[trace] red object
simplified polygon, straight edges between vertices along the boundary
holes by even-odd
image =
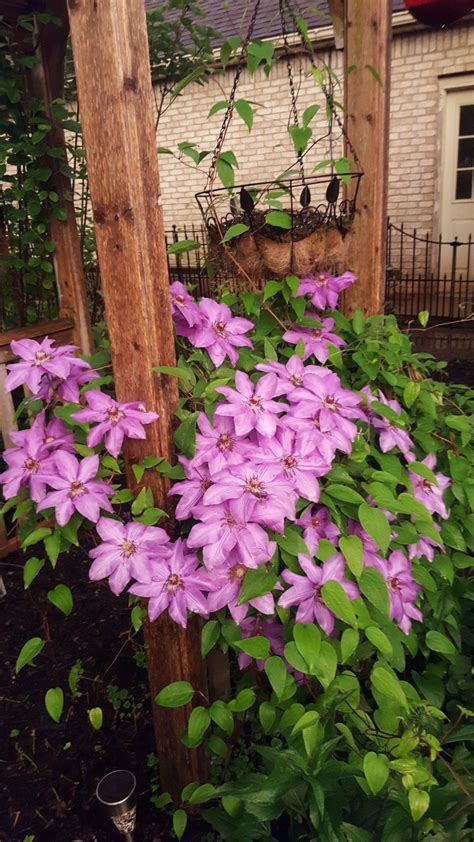
[[[404,0],[407,9],[415,19],[424,24],[435,28],[442,27],[453,23],[467,14],[474,9],[474,3],[470,0]]]

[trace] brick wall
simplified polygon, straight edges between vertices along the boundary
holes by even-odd
[[[393,220],[431,232],[438,193],[438,146],[440,90],[438,77],[443,74],[474,70],[474,25],[467,23],[442,31],[407,31],[395,33],[393,47],[390,150],[389,213]],[[251,77],[243,73],[237,96],[258,103],[251,134],[236,114],[229,131],[224,149],[232,149],[236,154],[240,165],[238,180],[245,183],[272,179],[294,162],[294,155],[286,129],[290,112],[289,88],[285,60],[278,60],[267,80],[260,69]],[[159,129],[158,145],[175,149],[179,141],[195,141],[200,149],[213,149],[224,113],[219,112],[208,120],[207,115],[212,104],[225,98],[232,84],[233,72],[213,75],[207,85],[191,85],[162,118]],[[194,194],[205,187],[206,159],[199,172],[178,162],[170,155],[159,155],[166,227],[201,221]],[[300,112],[315,102],[321,104],[321,112],[312,124],[315,131],[325,132],[324,97],[308,73],[310,66],[308,60],[296,58],[292,61],[295,85],[299,89],[298,108]],[[321,59],[331,63],[336,72],[342,70],[342,52],[322,52]],[[312,164],[329,155],[325,146],[309,159]],[[363,161],[363,150],[357,150],[366,170],[370,172],[370,162]],[[343,100],[342,92],[336,93],[336,99]]]

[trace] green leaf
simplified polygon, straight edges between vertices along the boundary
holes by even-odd
[[[321,640],[321,634],[319,629],[313,624],[296,624],[293,629],[293,636],[297,649],[307,664],[311,672],[314,670],[317,660],[320,648]]]
[[[53,569],[56,565],[60,550],[61,538],[61,528],[56,527],[53,533],[49,535],[44,538],[44,546]]]
[[[223,243],[229,242],[231,240],[245,233],[249,230],[249,226],[245,224],[241,223],[236,223],[228,228],[222,240]]]
[[[101,707],[90,708],[87,712],[89,720],[91,725],[93,729],[97,731],[101,729],[103,722],[103,712]]]
[[[283,283],[279,281],[271,280],[266,283],[263,292],[263,300],[266,301],[270,298],[276,295],[281,291],[283,287]]]
[[[290,135],[297,155],[301,155],[305,150],[311,137],[312,133],[311,129],[307,126],[300,127],[296,125],[292,125],[287,129]]]
[[[365,629],[365,634],[367,638],[380,652],[385,658],[390,659],[393,654],[393,650],[391,642],[382,630],[372,626]]]
[[[31,663],[37,655],[44,649],[45,641],[38,637],[33,637],[24,644],[18,656],[15,667],[16,674],[18,674],[24,666]]]
[[[209,653],[217,642],[220,636],[220,627],[219,622],[215,620],[207,621],[202,629],[201,636],[201,656],[204,657]]]
[[[273,226],[274,227],[290,230],[293,224],[291,216],[283,211],[274,210],[267,213],[265,219],[265,223]]]
[[[171,683],[162,689],[155,698],[155,703],[161,706],[173,708],[182,706],[190,702],[195,692],[189,682],[183,681],[177,681],[172,683]]]
[[[352,320],[352,325],[355,335],[361,335],[364,329],[365,325],[365,319],[363,314],[361,310],[357,308],[354,313]]]
[[[429,319],[429,311],[425,310],[426,311],[421,311],[418,315],[418,319],[420,323],[425,328],[427,324]]]
[[[390,543],[391,534],[390,525],[386,516],[380,509],[374,508],[365,503],[359,505],[358,513],[360,522],[364,529],[373,539],[377,544],[381,550],[385,553]]]
[[[402,706],[408,708],[407,698],[403,689],[399,681],[393,674],[383,667],[376,666],[371,673],[371,681],[374,688],[382,695],[396,702]]]
[[[204,735],[210,724],[211,720],[210,714],[208,709],[202,706],[197,706],[192,711],[188,721],[187,735],[188,739],[188,746],[193,747],[199,745]]]
[[[235,182],[235,176],[233,167],[224,159],[222,157],[222,153],[220,154],[216,162],[216,170],[219,177],[224,187],[232,187]]]
[[[252,707],[255,701],[256,697],[255,692],[250,689],[244,689],[238,693],[237,697],[228,703],[229,709],[234,712],[243,712],[247,710]]]
[[[191,795],[188,800],[190,804],[199,804],[209,800],[214,797],[216,792],[215,787],[211,784],[207,783],[198,787]]]
[[[186,812],[182,809],[178,809],[173,812],[173,830],[178,840],[181,839],[185,831],[187,824],[187,816]]]
[[[269,654],[270,648],[268,638],[261,636],[255,636],[245,639],[246,640],[235,641],[233,645],[253,658],[262,660],[267,658]]]
[[[50,717],[57,723],[59,723],[62,713],[64,705],[64,696],[62,688],[58,687],[48,689],[45,695],[45,707]]]
[[[426,635],[425,640],[426,644],[430,650],[449,656],[452,656],[456,654],[456,649],[453,643],[443,634],[437,631],[431,630]]]
[[[194,374],[191,368],[185,368],[165,366],[155,366],[152,370],[157,373],[161,373],[176,377],[181,380],[189,382],[194,382],[195,378]]]
[[[178,448],[182,453],[190,459],[194,456],[196,436],[196,428],[197,420],[200,412],[196,411],[191,413],[184,419],[175,432],[174,436],[174,440]]]
[[[406,407],[411,408],[417,399],[419,395],[420,391],[420,383],[413,381],[409,381],[405,387],[403,393],[403,399]]]
[[[250,133],[253,125],[254,114],[253,110],[250,104],[246,100],[240,99],[235,101],[235,109],[240,117],[246,125]]]
[[[363,548],[361,539],[355,535],[348,536],[342,536],[339,540],[339,546],[347,562],[348,567],[355,577],[359,578],[363,570]]]
[[[352,603],[341,584],[337,581],[333,580],[329,580],[322,586],[321,593],[323,601],[332,613],[349,625],[355,628],[357,627],[357,618]]]
[[[265,663],[264,669],[272,688],[278,699],[281,699],[283,695],[286,683],[287,675],[287,669],[282,659],[277,656],[271,656]]]
[[[354,629],[346,629],[343,633],[341,639],[341,655],[342,663],[347,663],[352,654],[354,653],[359,643],[359,633]]]
[[[274,706],[268,702],[262,702],[259,708],[259,717],[260,723],[265,734],[269,733],[272,727],[276,717],[276,710]]]
[[[146,615],[146,609],[141,605],[136,605],[132,608],[131,615],[131,623],[133,628],[135,632],[138,632],[141,628]]]
[[[307,127],[314,118],[320,109],[320,105],[314,104],[307,107],[304,111],[302,117],[303,126]]]
[[[45,563],[43,559],[32,557],[26,561],[23,572],[24,589],[28,588],[41,570]]]
[[[327,494],[338,501],[357,504],[365,503],[362,496],[352,488],[339,484],[330,484],[324,489]]]
[[[387,757],[383,754],[377,754],[372,751],[364,755],[363,764],[364,773],[371,792],[376,795],[382,790],[388,778],[389,770]]]
[[[320,717],[318,712],[314,710],[309,710],[304,713],[298,720],[294,726],[292,730],[292,736],[300,733],[307,728],[316,725],[319,721]]]
[[[429,808],[430,802],[430,795],[425,791],[414,787],[408,791],[408,799],[411,813],[414,823],[420,820]]]
[[[389,615],[389,597],[387,587],[384,578],[375,568],[367,567],[364,570],[359,580],[359,586],[362,593],[372,605],[386,617]]]
[[[223,731],[228,735],[232,735],[234,724],[234,719],[232,714],[223,700],[216,700],[211,706],[209,710],[210,716],[213,722]]]
[[[68,586],[59,583],[55,588],[49,591],[47,595],[48,600],[66,616],[69,616],[73,608],[73,599],[71,591]]]
[[[253,569],[249,569],[244,578],[238,603],[240,605],[256,598],[270,592],[276,584],[277,578],[274,573],[268,570],[263,564],[258,567]]]
[[[310,674],[310,668],[306,661],[300,653],[295,642],[291,641],[284,645],[284,656],[286,661],[296,670],[305,674]]]
[[[228,101],[226,100],[222,100],[224,101],[219,101],[213,104],[209,110],[208,114],[208,118],[212,117],[215,114],[228,107]]]
[[[337,668],[337,656],[333,645],[326,641],[322,641],[318,660],[315,669],[312,674],[319,680],[324,689],[327,689],[333,680],[335,676]]]
[[[183,239],[172,243],[167,246],[167,252],[169,255],[178,254],[184,253],[199,249],[201,245],[198,241],[189,239]]]
[[[25,549],[30,546],[42,540],[47,536],[51,535],[52,531],[49,527],[40,527],[32,532],[23,540],[22,544],[22,548]]]

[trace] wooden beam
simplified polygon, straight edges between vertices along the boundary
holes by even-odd
[[[41,60],[27,72],[28,85],[31,93],[43,102],[45,112],[52,127],[49,137],[50,147],[61,147],[65,150],[62,158],[47,158],[45,164],[53,170],[52,180],[54,188],[60,198],[60,206],[66,211],[66,220],[62,221],[51,216],[48,222],[50,236],[55,244],[55,250],[52,256],[55,270],[60,308],[60,318],[70,318],[74,320],[73,340],[81,349],[84,354],[92,354],[93,349],[91,328],[87,304],[86,285],[79,234],[77,226],[73,201],[67,197],[72,191],[70,179],[61,171],[61,167],[67,160],[64,131],[50,110],[51,101],[63,96],[64,78],[64,60],[69,31],[67,11],[63,0],[50,0],[48,10],[59,18],[61,25],[37,24],[37,57]]]
[[[358,155],[365,174],[361,180],[357,204],[358,210],[347,241],[347,265],[357,276],[358,282],[344,294],[344,309],[349,316],[358,307],[366,316],[383,311],[386,262],[386,246],[390,85],[391,43],[392,0],[345,0],[345,43],[344,60],[345,68],[355,65],[357,69],[345,77],[345,98],[348,135]]]
[[[137,487],[131,466],[153,454],[173,460],[172,418],[177,402],[177,387],[174,378],[152,373],[152,367],[158,365],[175,366],[175,357],[153,112],[153,102],[144,5],[142,0],[68,0],[69,13],[78,91],[87,159],[100,269],[111,348],[117,398],[122,401],[141,400],[148,408],[159,411],[161,420],[147,427],[147,441],[128,441],[124,451],[129,486]],[[147,624],[145,634],[148,653],[148,668],[152,699],[162,687],[173,681],[186,680],[199,689],[205,689],[204,670],[199,648],[200,634],[194,622],[185,632],[165,615],[153,624]],[[201,752],[186,750],[180,739],[184,733],[189,709],[162,710],[154,704],[153,713],[162,787],[178,799],[182,787],[191,780],[203,779],[205,764]],[[171,512],[167,481],[155,472],[147,471],[143,482],[152,488],[158,506]]]

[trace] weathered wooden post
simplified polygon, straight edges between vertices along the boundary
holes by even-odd
[[[100,268],[111,348],[117,398],[122,401],[139,400],[160,413],[159,421],[148,427],[147,441],[128,441],[124,452],[129,486],[137,486],[131,466],[149,455],[161,455],[170,460],[172,456],[172,415],[177,402],[176,380],[151,372],[154,365],[175,365],[175,358],[153,113],[153,103],[144,5],[143,0],[67,0],[82,124],[86,151]],[[150,686],[152,699],[162,687],[175,680],[187,680],[195,687],[204,688],[199,629],[192,622],[186,632],[165,616],[145,629]],[[181,741],[189,711],[182,708],[163,711],[154,704],[153,715],[162,786],[178,799],[182,787],[191,780],[204,777],[205,765],[201,752],[187,750]],[[167,493],[168,483],[154,471],[147,471],[143,482],[152,488],[157,506],[171,511]]]
[[[344,294],[344,311],[350,315],[359,307],[366,316],[383,311],[386,263],[386,248],[389,128],[392,0],[345,0],[344,55],[345,70],[355,65],[357,69],[345,76],[345,100],[348,134],[360,158],[365,174],[361,181],[358,199],[358,210],[348,237],[347,265],[357,274],[358,282]]]

